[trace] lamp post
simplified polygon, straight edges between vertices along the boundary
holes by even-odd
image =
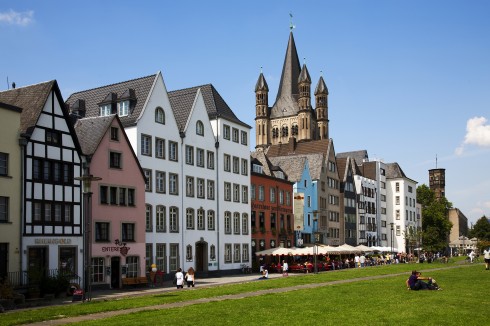
[[[317,262],[317,258],[318,250],[317,245],[320,239],[320,234],[318,231],[318,216],[317,218],[318,211],[314,210],[316,211],[313,211],[314,216],[313,221],[313,227],[314,233],[313,231],[314,239],[314,273],[316,274],[318,273]]]
[[[92,194],[91,189],[91,185],[92,181],[98,181],[102,179],[89,174],[85,174],[80,177],[76,177],[75,180],[82,181],[83,191],[83,206],[84,228],[84,236],[83,240],[84,252],[84,300],[91,301],[91,213],[92,215],[91,198]]]
[[[391,254],[393,258],[394,247],[394,243],[393,241],[394,235],[394,223],[392,222],[390,223],[391,227]]]

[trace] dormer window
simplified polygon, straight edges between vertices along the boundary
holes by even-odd
[[[110,104],[105,104],[100,106],[100,116],[107,116],[111,115],[111,104],[109,103]]]
[[[125,101],[118,102],[118,114],[120,117],[125,116],[126,116],[129,114],[129,110],[130,102],[129,100],[125,100]]]
[[[254,164],[253,163],[252,169],[253,167],[253,171],[254,173],[263,174],[263,167],[262,165]]]

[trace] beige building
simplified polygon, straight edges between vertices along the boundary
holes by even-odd
[[[2,132],[2,137],[0,137],[0,278],[10,273],[20,271],[20,255],[21,223],[21,148],[19,145],[20,114],[23,109],[0,102],[0,129]]]
[[[468,220],[466,216],[457,208],[453,208],[449,210],[448,215],[449,220],[452,224],[452,226],[449,238],[449,243],[453,242],[458,239],[462,236],[467,236],[468,232]]]

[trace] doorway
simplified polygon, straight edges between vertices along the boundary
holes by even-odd
[[[120,288],[120,257],[112,257],[111,260],[111,287],[112,289],[116,289]]]
[[[208,270],[208,258],[207,260],[208,254],[208,246],[207,242],[201,241],[200,241],[196,243],[196,264],[195,269],[196,267],[196,272],[207,272]]]
[[[28,275],[30,283],[38,283],[43,275],[46,273],[48,264],[48,247],[28,247]]]

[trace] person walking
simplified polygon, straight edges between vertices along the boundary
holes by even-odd
[[[195,285],[195,272],[193,268],[191,267],[190,267],[187,272],[185,276],[185,281],[187,282],[187,286],[188,288],[192,286],[193,288]]]
[[[283,273],[283,276],[288,276],[288,264],[284,259],[283,262],[282,269]]]
[[[177,289],[182,288],[183,288],[184,280],[184,276],[181,268],[178,268],[177,273],[175,275],[175,282]]]
[[[486,270],[489,270],[490,266],[490,248],[487,248],[487,249],[483,251],[485,264],[486,268]]]

